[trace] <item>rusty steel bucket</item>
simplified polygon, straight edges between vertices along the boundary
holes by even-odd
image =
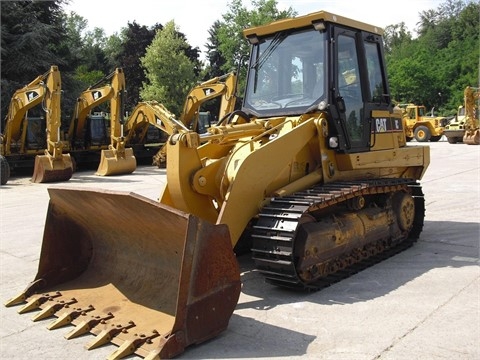
[[[63,154],[59,157],[55,157],[50,155],[37,155],[35,158],[34,170],[33,175],[31,181],[35,183],[43,183],[67,181],[72,177],[73,173],[73,167],[72,160],[70,154]]]
[[[241,288],[239,267],[231,245],[229,231],[226,225],[215,225],[157,202],[132,193],[107,191],[49,188],[50,198],[38,271],[35,279],[24,292],[8,301],[5,306],[24,304],[19,313],[40,310],[33,319],[38,320],[48,317],[57,317],[47,328],[54,329],[69,324],[76,326],[64,336],[68,339],[88,333],[96,335],[87,346],[89,350],[111,341],[119,347],[109,358],[118,359],[134,353],[147,359],[170,358],[179,354],[189,345],[202,342],[215,336],[225,329],[236,306]]]
[[[105,176],[116,175],[129,174],[136,170],[136,158],[134,157],[133,148],[125,148],[124,151],[119,151],[115,149],[101,150],[101,158],[99,166],[97,170],[96,175]]]

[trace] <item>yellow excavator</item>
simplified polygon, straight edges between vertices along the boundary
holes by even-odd
[[[68,137],[71,143],[71,147],[78,162],[89,162],[92,157],[96,159],[100,150],[100,162],[96,174],[101,176],[108,175],[127,174],[133,172],[136,167],[136,161],[131,148],[126,148],[123,133],[124,118],[125,76],[122,68],[117,68],[112,73],[106,76],[82,92],[77,101],[68,132]],[[102,111],[98,114],[92,113],[94,109],[110,100],[110,113],[108,118]]]
[[[175,130],[177,125],[186,130],[188,130],[183,123],[176,119],[174,114],[169,111],[164,105],[155,101],[146,101],[142,102],[139,102],[133,110],[127,121],[125,126],[126,138],[126,143],[130,145],[139,144],[144,144],[146,140],[148,128],[151,125],[160,130],[165,134],[165,143],[168,138]]]
[[[49,188],[50,200],[37,275],[25,290],[7,302],[7,306],[22,305],[18,312],[38,311],[33,319],[56,317],[47,328],[55,329],[68,324],[76,325],[65,336],[71,338],[88,333],[96,335],[88,345],[89,350],[110,341],[119,346],[109,357],[117,360],[134,353],[147,359],[170,358],[182,353],[186,347],[213,338],[227,327],[241,292],[241,280],[236,254],[242,244],[248,244],[257,269],[272,284],[298,290],[315,290],[412,245],[420,235],[424,222],[425,202],[420,182],[429,164],[429,146],[407,145],[402,125],[402,113],[392,105],[383,52],[382,32],[380,28],[323,11],[244,30],[244,36],[252,44],[242,108],[201,134],[182,125],[175,128],[167,143],[167,184],[157,202],[132,193],[89,189]]]
[[[13,94],[6,117],[5,132],[2,136],[1,147],[1,153],[5,170],[9,162],[12,167],[21,167],[30,163],[30,158],[35,157],[32,181],[37,183],[44,182],[66,181],[70,179],[73,173],[72,161],[69,154],[63,154],[64,149],[68,150],[68,143],[62,139],[60,127],[61,123],[61,75],[57,66],[51,66],[49,70]],[[40,104],[42,109],[35,116],[31,116],[31,111],[37,109]],[[2,184],[6,183],[9,179],[2,177]]]
[[[478,111],[479,107],[477,104],[480,98],[480,88],[478,88],[467,86],[464,91],[464,105],[459,107],[456,119],[452,120],[445,128],[444,135],[446,136],[449,143],[454,144],[458,142],[462,142],[469,145],[480,145],[480,137],[479,116]]]
[[[202,105],[211,100],[221,97],[218,119],[221,119],[232,112],[235,107],[236,97],[235,93],[236,89],[237,75],[233,72],[207,80],[192,88],[186,98],[180,120],[189,128],[197,132],[198,132],[198,120],[200,108]]]
[[[237,77],[233,72],[217,77],[208,80],[199,84],[192,88],[186,98],[182,112],[179,119],[186,127],[200,133],[199,121],[201,116],[200,111],[202,105],[211,100],[220,98],[220,103],[218,115],[219,121],[232,114],[237,98],[235,94],[236,90]],[[164,167],[166,163],[166,146],[162,146],[153,159],[153,165],[160,167]],[[172,118],[169,114],[168,118]]]

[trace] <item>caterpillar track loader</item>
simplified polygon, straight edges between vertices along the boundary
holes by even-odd
[[[225,329],[236,306],[241,289],[240,275],[235,253],[241,244],[248,244],[257,268],[271,284],[299,290],[316,290],[349,273],[410,246],[420,235],[424,221],[425,201],[419,181],[429,165],[429,146],[407,146],[402,126],[401,111],[394,110],[389,93],[382,43],[382,29],[326,12],[319,12],[244,30],[244,34],[252,46],[242,108],[234,112],[203,134],[178,126],[167,142],[167,184],[157,202],[129,193],[88,189],[49,188],[50,199],[38,272],[32,283],[22,293],[6,302],[7,306],[24,304],[18,312],[40,310],[34,318],[56,317],[48,328],[53,329],[69,324],[75,325],[65,337],[70,338],[89,332],[97,336],[87,346],[93,348],[109,341],[119,346],[110,358],[121,358],[133,353],[149,359],[175,357],[187,347],[214,337]]]
[[[480,96],[480,88],[476,88],[467,86],[464,91],[464,105],[460,107],[455,120],[451,121],[446,127],[444,133],[449,143],[454,144],[458,142],[462,142],[471,145],[480,145],[480,135],[478,107],[477,103],[479,102]]]
[[[2,184],[5,184],[8,180],[9,166],[16,167],[29,166],[33,157],[34,170],[32,178],[33,182],[46,182],[65,181],[70,179],[73,173],[72,161],[69,154],[62,154],[63,149],[68,149],[68,144],[62,138],[60,129],[61,121],[61,76],[57,66],[52,66],[48,71],[14,93],[11,99],[5,123],[5,132],[1,137],[2,169],[8,169],[2,173]],[[42,109],[33,116],[34,110],[38,110],[40,105]]]

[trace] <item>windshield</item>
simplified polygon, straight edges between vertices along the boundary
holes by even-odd
[[[294,33],[278,33],[274,36],[264,39],[259,44],[253,45],[245,97],[244,107],[261,116],[300,114],[325,97],[325,48],[324,33],[317,32],[313,28]]]

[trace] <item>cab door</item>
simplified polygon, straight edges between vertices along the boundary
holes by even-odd
[[[338,149],[343,152],[349,153],[369,151],[375,138],[377,123],[374,113],[379,110],[391,111],[391,103],[386,78],[385,65],[383,61],[383,45],[381,41],[381,36],[360,31],[353,31],[336,25],[332,31],[331,58],[332,100],[333,108],[332,115],[339,140]],[[385,123],[391,124],[385,118]]]

